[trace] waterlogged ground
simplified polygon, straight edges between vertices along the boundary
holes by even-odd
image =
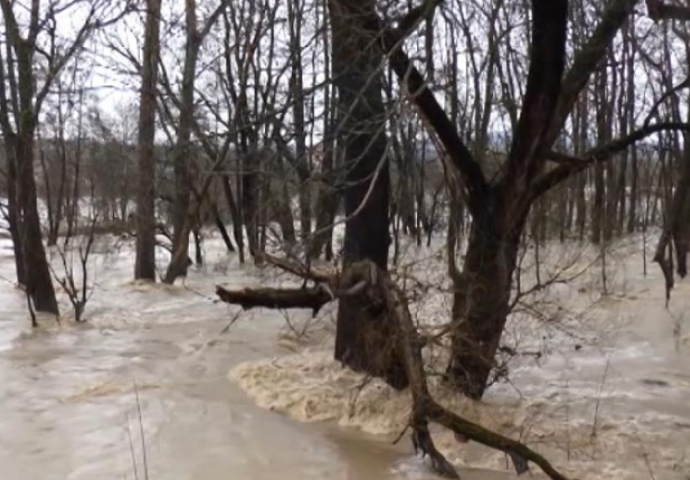
[[[307,325],[303,314],[290,315],[294,330],[308,332],[302,343],[276,312],[258,311],[243,315],[227,330],[237,311],[212,300],[215,283],[243,286],[276,282],[272,274],[238,266],[234,257],[224,255],[216,243],[210,241],[206,269],[191,271],[185,286],[151,286],[130,281],[134,261],[130,246],[110,239],[99,242],[94,270],[97,288],[87,308],[86,326],[40,318],[42,328],[31,332],[23,293],[12,286],[13,262],[6,240],[0,246],[0,480],[60,480],[145,478],[145,463],[151,480],[304,479],[431,479],[422,460],[414,458],[407,438],[396,446],[390,444],[407,419],[407,398],[374,381],[362,388],[362,379],[333,363],[327,351],[333,323],[329,312]],[[662,284],[654,266],[644,278],[638,240],[609,254],[609,295],[601,297],[600,271],[596,265],[569,286],[558,284],[535,300],[541,312],[554,312],[550,299],[557,298],[568,307],[569,314],[537,321],[522,314],[512,326],[508,340],[522,351],[543,353],[542,357],[525,356],[511,363],[511,384],[497,385],[482,405],[452,397],[440,384],[433,388],[443,401],[464,414],[529,442],[578,478],[687,479],[690,473],[690,358],[685,311],[690,309],[690,286],[679,284],[669,311],[664,310]],[[435,432],[440,447],[462,468],[463,478],[483,480],[511,477],[504,457],[477,446],[460,445],[443,432]],[[444,321],[449,304],[446,294],[430,292],[412,307],[415,315],[432,323]],[[423,278],[444,271],[434,251],[412,252],[421,262],[412,270]]]
[[[239,362],[287,353],[295,344],[288,339],[280,342],[280,332],[286,330],[283,317],[263,312],[245,316],[223,334],[235,311],[210,299],[217,281],[236,286],[261,283],[260,274],[250,267],[241,272],[234,258],[208,251],[212,269],[191,272],[185,287],[151,286],[130,281],[134,261],[130,247],[101,244],[95,269],[97,288],[89,304],[86,326],[75,326],[65,319],[59,327],[51,319],[39,318],[42,328],[31,332],[24,295],[9,283],[14,274],[11,252],[6,241],[0,249],[0,424],[0,480],[100,480],[145,478],[144,463],[152,480],[300,479],[399,479],[409,459],[409,445],[394,447],[380,439],[328,425],[306,425],[258,407],[227,374]],[[470,471],[466,478],[485,479],[501,478]],[[63,312],[69,312],[68,304],[61,304]],[[425,474],[413,478],[433,478]]]
[[[523,354],[509,362],[509,381],[496,385],[481,403],[470,402],[447,390],[441,382],[432,381],[432,391],[443,404],[468,418],[520,440],[542,452],[563,471],[578,479],[690,479],[690,284],[679,282],[669,308],[665,309],[663,282],[655,264],[644,274],[642,247],[646,240],[637,236],[606,249],[606,268],[602,268],[601,253],[573,244],[542,247],[540,254],[539,280],[552,286],[525,297],[509,325],[505,340],[508,346]],[[329,349],[316,346],[288,357],[243,363],[230,374],[263,407],[280,411],[303,422],[329,421],[391,438],[405,427],[409,414],[409,399],[406,393],[397,393],[379,381],[369,381],[342,368],[330,358]],[[451,433],[435,430],[438,447],[458,465],[505,472],[511,469],[504,455],[476,445],[459,444]],[[448,293],[428,291],[412,305],[412,313],[425,329],[449,318],[450,301]],[[443,283],[444,269],[433,251],[413,253],[418,263],[410,271],[437,284]],[[533,249],[523,256],[522,291],[530,290],[537,278]],[[431,363],[442,369],[445,364],[443,347],[425,352]],[[647,239],[649,251],[655,244],[654,239]]]

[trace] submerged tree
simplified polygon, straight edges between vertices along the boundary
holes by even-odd
[[[194,113],[195,81],[197,74],[197,65],[202,44],[226,6],[228,0],[224,0],[203,24],[200,30],[198,25],[196,0],[187,0],[185,4],[185,18],[186,42],[180,98],[176,105],[179,110],[176,135],[177,136],[173,159],[175,178],[175,197],[173,215],[173,227],[172,258],[164,279],[166,283],[173,283],[177,277],[186,275],[188,263],[189,236],[198,213],[202,199],[197,199],[197,205],[191,205],[192,181],[189,165],[189,158],[192,153],[192,133],[194,126]]]
[[[511,292],[519,245],[528,215],[533,204],[546,193],[569,178],[591,166],[603,163],[636,142],[656,133],[668,130],[690,130],[690,125],[682,123],[663,123],[643,126],[623,137],[614,139],[576,156],[555,151],[554,147],[581,92],[605,57],[617,34],[634,11],[637,0],[613,0],[604,10],[598,25],[588,40],[574,55],[569,69],[565,70],[567,51],[568,0],[533,0],[531,4],[531,27],[528,74],[519,119],[513,131],[510,149],[498,173],[489,179],[461,138],[418,71],[406,55],[401,43],[423,16],[433,12],[435,2],[419,7],[400,22],[397,29],[383,27],[381,19],[371,18],[367,24],[371,31],[383,31],[379,38],[383,50],[389,53],[391,65],[432,134],[437,138],[441,156],[448,170],[449,181],[464,192],[472,223],[463,269],[454,279],[455,295],[453,310],[452,351],[447,373],[450,380],[469,397],[480,398],[488,385],[495,357],[510,309]]]
[[[656,248],[654,261],[659,264],[665,279],[666,301],[670,302],[670,295],[675,283],[674,274],[674,252],[676,272],[683,279],[687,274],[687,259],[690,248],[690,137],[686,131],[684,138],[684,148],[680,155],[680,166],[671,201],[666,213],[664,228]],[[679,20],[687,22],[690,18],[690,7],[673,5],[656,0],[647,0],[647,6],[650,17],[655,21],[666,20]],[[673,86],[653,105],[655,109],[665,100],[672,99],[674,103],[674,113],[680,111],[680,101],[676,94],[681,90],[690,87],[690,81],[686,80],[677,85]],[[687,34],[687,25],[685,25],[686,31],[684,37],[686,52],[686,60],[690,60],[690,54],[687,49],[690,44]]]
[[[3,134],[8,162],[8,214],[14,249],[18,281],[26,286],[27,292],[36,310],[57,314],[58,308],[43,241],[38,206],[34,165],[37,128],[44,103],[57,79],[66,66],[84,47],[85,43],[94,31],[118,20],[129,9],[130,3],[125,1],[114,8],[110,0],[90,1],[83,12],[86,18],[78,27],[74,36],[65,41],[57,30],[58,17],[66,15],[78,7],[81,2],[72,2],[67,5],[57,5],[54,1],[45,6],[38,0],[32,2],[28,10],[9,0],[1,0],[0,5],[3,20],[4,56],[0,53],[0,128]]]
[[[135,267],[135,278],[153,281],[156,279],[155,250],[156,241],[155,236],[155,154],[154,149],[158,68],[160,45],[161,0],[147,0],[146,5],[145,40],[143,49],[142,72],[142,82],[139,112],[138,157],[137,226],[136,258]]]
[[[389,220],[389,164],[385,129],[386,117],[382,99],[382,78],[378,70],[382,60],[382,53],[375,43],[378,32],[361,28],[361,24],[375,14],[375,2],[371,0],[357,0],[345,1],[333,0],[328,3],[332,33],[333,73],[338,95],[337,113],[338,143],[343,155],[343,167],[346,171],[344,195],[346,222],[344,245],[344,267],[363,260],[370,260],[383,270],[387,269],[390,238],[388,230]],[[335,357],[353,369],[384,377],[394,386],[403,387],[408,383],[395,344],[390,342],[393,327],[382,312],[364,299],[354,296],[341,299],[339,306],[335,350]]]
[[[485,152],[473,152],[461,137],[451,115],[443,109],[425,79],[406,52],[405,41],[421,23],[432,17],[441,1],[430,0],[398,17],[396,24],[380,17],[371,1],[333,0],[330,6],[334,49],[334,75],[340,99],[340,108],[339,129],[349,165],[346,194],[345,272],[353,260],[370,259],[384,270],[387,262],[388,227],[382,205],[387,205],[387,185],[377,183],[385,180],[384,127],[375,120],[383,117],[374,63],[383,54],[435,143],[453,196],[465,204],[472,220],[462,269],[450,269],[455,292],[450,332],[451,354],[445,377],[467,396],[480,399],[489,385],[503,331],[512,307],[511,297],[521,241],[532,206],[548,192],[592,166],[600,166],[636,142],[658,132],[690,130],[690,125],[680,122],[647,123],[636,129],[626,124],[619,138],[602,137],[603,143],[590,149],[580,145],[575,156],[567,152],[561,140],[569,119],[590,80],[605,61],[619,32],[632,18],[637,0],[613,0],[604,8],[592,33],[569,50],[567,31],[572,10],[567,0],[533,0],[524,13],[529,20],[527,84],[510,87],[524,94],[512,96],[515,105],[506,107],[511,115],[508,149],[494,167],[477,158]],[[349,306],[363,300],[351,295],[341,298],[335,356],[354,368],[387,378],[393,385],[404,385],[396,373],[395,341],[385,349],[376,342],[394,331],[388,322],[359,322],[363,317]],[[383,363],[372,363],[374,348],[348,341],[361,335],[388,355]],[[613,173],[608,173],[609,203],[617,202]],[[347,120],[358,126],[357,136],[349,136]],[[368,50],[375,40],[381,52],[376,54]],[[340,18],[356,18],[356,22],[339,23]],[[512,8],[510,2],[501,3],[501,8]],[[367,109],[359,108],[364,98]],[[496,108],[490,101],[484,108]],[[477,128],[487,121],[477,121]]]

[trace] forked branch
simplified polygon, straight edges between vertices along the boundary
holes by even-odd
[[[480,166],[473,157],[469,149],[459,135],[455,127],[420,73],[404,50],[403,41],[423,19],[433,14],[434,8],[442,2],[435,0],[428,0],[427,2],[413,9],[399,21],[398,29],[388,25],[378,16],[371,18],[363,27],[370,30],[371,35],[379,40],[380,47],[387,56],[392,69],[428,127],[432,130],[432,134],[437,137],[444,149],[442,157],[448,157],[452,167],[458,174],[468,193],[468,202],[470,209],[479,208],[483,195],[489,187]]]
[[[537,198],[573,175],[597,163],[608,161],[615,155],[622,152],[632,145],[656,133],[667,131],[681,131],[690,132],[690,123],[676,122],[664,122],[645,126],[623,137],[611,141],[590,150],[580,157],[554,152],[549,153],[549,158],[555,161],[558,166],[536,178],[532,185],[531,192],[533,199]]]

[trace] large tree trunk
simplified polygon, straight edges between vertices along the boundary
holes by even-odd
[[[57,302],[43,242],[37,204],[36,189],[33,164],[34,158],[34,148],[33,133],[22,136],[19,140],[17,157],[18,169],[18,201],[20,221],[20,233],[25,266],[27,291],[30,296],[37,311],[59,314]]]
[[[44,246],[37,204],[36,183],[34,173],[34,149],[37,115],[35,103],[35,81],[33,58],[35,46],[20,36],[10,2],[2,1],[0,5],[6,26],[7,71],[17,129],[16,135],[10,127],[5,88],[5,71],[0,79],[3,83],[1,95],[4,105],[1,110],[2,116],[2,130],[14,151],[8,157],[10,170],[9,175],[11,185],[9,190],[10,200],[10,224],[14,223],[12,236],[15,243],[16,261],[21,262],[17,267],[18,281],[25,280],[28,295],[37,311],[59,314],[57,302]],[[35,30],[38,5],[35,1],[32,5],[32,17],[31,28]],[[15,62],[12,61],[12,48],[15,53]],[[16,61],[16,72],[13,66]]]
[[[147,13],[142,78],[142,85],[140,103],[138,158],[138,166],[139,170],[137,208],[137,235],[135,273],[135,278],[153,281],[156,279],[155,252],[155,162],[154,147],[156,104],[156,89],[160,40],[159,37],[161,0],[147,0]]]
[[[18,222],[26,275],[26,283],[27,291],[37,311],[59,314],[58,306],[43,242],[40,221],[38,213],[36,185],[34,171],[35,124],[34,97],[33,57],[28,44],[21,42],[17,49],[17,58],[19,85],[18,87],[21,109],[16,147],[17,176]]]
[[[338,108],[340,121],[339,142],[344,150],[344,166],[346,171],[345,210],[347,218],[344,247],[344,266],[363,260],[370,260],[383,270],[387,268],[389,242],[389,168],[386,156],[385,114],[382,99],[381,75],[377,72],[383,57],[371,33],[360,27],[361,22],[374,13],[375,4],[374,0],[330,0],[329,9],[332,28],[333,70],[338,96]],[[396,388],[404,388],[408,383],[398,348],[390,340],[394,330],[381,308],[359,298],[343,298],[339,306],[335,350],[335,358],[357,371],[363,371],[383,378]]]
[[[196,69],[197,52],[195,30],[189,34],[184,69],[182,89],[182,96],[176,145],[173,160],[174,164],[175,190],[173,218],[173,252],[180,251],[185,255],[173,255],[165,279],[165,283],[173,284],[177,276],[185,276],[187,272],[187,252],[189,247],[190,219],[195,213],[190,204],[191,186],[191,180],[187,164],[191,151],[190,147],[191,133],[194,117],[194,81]]]
[[[455,277],[455,288],[453,310],[452,351],[450,363],[447,370],[448,379],[470,398],[481,398],[489,382],[495,356],[509,311],[512,276],[515,268],[519,241],[519,233],[522,229],[509,231],[506,226],[510,218],[507,213],[510,208],[495,202],[496,195],[489,195],[490,203],[494,203],[494,209],[488,205],[483,214],[473,219],[463,270],[461,274]]]

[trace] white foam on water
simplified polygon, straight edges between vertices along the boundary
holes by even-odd
[[[646,278],[640,270],[637,238],[611,249],[607,292],[604,296],[597,267],[568,284],[561,284],[552,292],[540,293],[537,299],[546,308],[562,309],[564,313],[551,325],[543,320],[519,313],[509,323],[506,337],[524,350],[540,350],[542,358],[518,357],[512,363],[511,384],[503,384],[491,390],[483,402],[473,402],[449,390],[435,380],[430,381],[434,396],[443,404],[464,417],[529,444],[574,478],[648,480],[652,471],[657,478],[685,480],[690,472],[690,392],[688,333],[681,332],[678,342],[673,342],[672,326],[664,309],[662,280],[652,265]],[[380,380],[364,378],[333,361],[330,349],[309,349],[293,355],[243,363],[234,368],[228,375],[261,406],[304,422],[327,421],[392,438],[406,427],[410,409],[409,393],[395,391]],[[434,427],[433,432],[438,448],[458,465],[501,471],[511,470],[504,455],[476,445],[459,444],[450,433]],[[449,293],[433,290],[410,307],[423,328],[432,328],[449,319]],[[572,248],[555,245],[548,250],[553,265],[563,264],[563,258],[569,256],[568,264],[586,265],[596,253],[588,249],[574,254]],[[415,273],[418,277],[443,286],[444,266],[440,257],[427,254],[427,261]],[[690,309],[690,290],[683,284],[676,289],[672,312],[678,317]],[[403,478],[414,478],[420,463],[412,462],[396,466]],[[444,358],[424,352],[432,362]]]

